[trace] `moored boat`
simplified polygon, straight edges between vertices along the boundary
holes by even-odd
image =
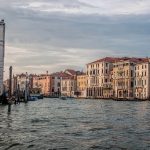
[[[35,97],[39,99],[43,99],[43,95],[41,94],[30,94],[30,97]]]
[[[29,101],[34,101],[38,100],[38,98],[34,96],[30,96],[29,99]]]
[[[67,97],[63,96],[61,96],[60,99],[65,100],[67,100]]]

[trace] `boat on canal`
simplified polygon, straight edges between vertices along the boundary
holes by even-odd
[[[30,94],[29,99],[29,101],[36,101],[42,99],[43,99],[43,95],[41,94]]]
[[[30,94],[30,97],[36,97],[38,99],[43,99],[43,94]]]
[[[37,97],[31,96],[29,97],[29,101],[35,101],[39,100]]]
[[[61,96],[60,99],[62,100],[66,100],[69,99],[65,96]]]

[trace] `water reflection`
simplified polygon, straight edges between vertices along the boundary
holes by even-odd
[[[122,102],[108,101],[86,100],[70,100],[64,101],[57,99],[45,99],[43,100],[34,102],[30,102],[27,104],[14,105],[12,108],[12,111],[10,115],[7,114],[7,107],[0,106],[0,149],[22,150],[25,149],[41,150],[42,149],[46,150],[51,149],[73,149],[77,150],[98,149],[140,149],[150,149],[150,119],[149,115],[150,111],[150,102]]]

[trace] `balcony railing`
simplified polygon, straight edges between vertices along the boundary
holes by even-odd
[[[112,89],[112,84],[110,83],[106,83],[108,84],[103,84],[103,88],[106,89]]]

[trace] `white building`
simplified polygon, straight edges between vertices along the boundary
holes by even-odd
[[[29,79],[27,74],[22,74],[24,73],[17,75],[16,76],[16,81],[17,79],[16,83],[17,85],[16,84],[17,89],[19,85],[19,90],[23,92],[26,90],[26,85],[27,87],[29,83]]]
[[[76,79],[73,78],[75,77],[73,77],[69,75],[65,77],[62,77],[61,82],[61,95],[63,96],[74,97],[75,96],[76,88]]]
[[[111,76],[111,72],[113,68],[113,62],[117,59],[112,57],[107,57],[102,59],[101,59],[91,63],[87,64],[87,82],[88,80],[87,87],[87,97],[90,98],[110,98],[112,95],[112,85]]]
[[[143,62],[136,64],[135,69],[135,82],[134,80],[135,88],[135,97],[138,99],[146,99],[150,98],[150,62],[148,58],[145,62]]]
[[[50,95],[53,96],[60,96],[61,92],[61,88],[60,90],[61,86],[61,78],[63,75],[63,73],[61,72],[57,72],[55,73],[54,73],[50,75],[51,77],[51,87],[50,85],[51,89],[50,87],[51,91],[50,89]]]
[[[3,92],[3,79],[4,65],[4,55],[5,41],[5,25],[4,20],[1,20],[0,23],[0,96]]]

